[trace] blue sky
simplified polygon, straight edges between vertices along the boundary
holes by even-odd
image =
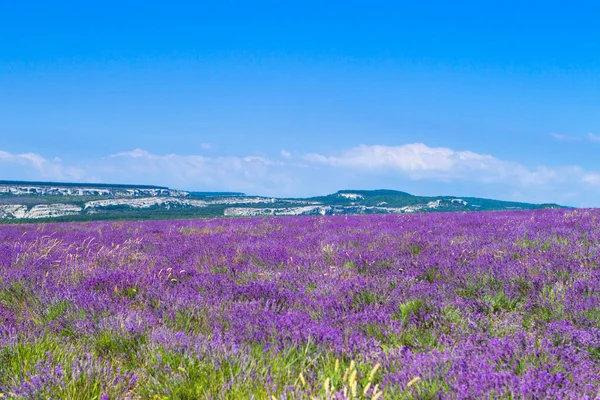
[[[0,178],[154,184],[193,190],[231,190],[257,194],[287,196],[317,195],[343,189],[392,188],[419,194],[446,194],[600,207],[600,28],[595,19],[600,9],[590,3],[510,2],[255,1],[249,2],[103,2],[95,7],[85,2],[40,2],[0,2]]]

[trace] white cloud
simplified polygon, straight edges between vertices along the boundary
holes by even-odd
[[[65,167],[60,158],[56,157],[49,160],[36,153],[29,153],[15,154],[0,150],[0,174],[6,179],[31,179],[58,180],[81,179],[83,174],[81,169],[73,167]]]
[[[583,140],[586,140],[594,142],[600,142],[600,135],[595,134],[593,133],[589,133],[583,137],[579,136],[566,135],[562,134],[553,133],[549,135],[556,140],[565,142],[569,141],[574,142],[579,142]]]
[[[265,191],[271,192],[278,187],[283,193],[289,188],[292,179],[279,169],[284,164],[280,161],[258,156],[234,157],[208,157],[197,155],[181,155],[177,154],[157,155],[141,149],[118,153],[108,156],[116,162],[104,164],[105,175],[120,175],[121,179],[125,176],[132,182],[154,183],[175,185],[179,188],[193,188],[207,190],[223,190],[256,192]]]
[[[268,159],[263,157],[255,156],[247,156],[243,158],[244,161],[249,162],[253,162],[260,163],[267,166],[282,166],[283,162]]]
[[[392,168],[406,171],[449,170],[452,166],[454,153],[458,156],[463,156],[463,154],[458,154],[447,148],[431,148],[423,144],[417,143],[394,147],[377,145],[371,146],[362,145],[345,151],[337,156],[326,156],[319,154],[312,153],[305,156],[304,160],[309,162],[327,164],[339,167],[354,167],[374,169],[387,168]],[[471,156],[464,153],[464,157],[468,158]]]
[[[600,135],[597,135],[592,133],[588,133],[587,136],[588,139],[593,142],[600,142]]]
[[[114,154],[110,155],[109,158],[121,157],[125,157],[140,158],[145,157],[152,158],[153,156],[152,154],[145,150],[139,149],[135,149],[131,151],[121,152]]]
[[[568,135],[561,134],[555,133],[553,133],[549,135],[556,140],[561,141],[580,141],[581,139],[580,137]]]
[[[292,158],[292,154],[288,151],[284,149],[280,151],[280,153],[283,158],[286,159],[290,159]]]
[[[421,143],[415,143],[399,146],[363,145],[329,156],[314,153],[305,155],[302,160],[315,165],[325,165],[338,168],[348,168],[361,171],[382,172],[394,172],[415,179],[436,179],[448,181],[457,180],[468,180],[480,182],[491,182],[508,181],[526,185],[547,183],[551,181],[561,181],[579,171],[578,167],[566,167],[558,169],[550,169],[542,166],[535,169],[529,169],[519,163],[502,160],[488,154],[482,154],[469,151],[456,151],[452,149],[443,147],[430,147]]]
[[[211,143],[210,143],[205,142],[200,144],[201,148],[205,150],[212,150],[212,148],[213,148]]]
[[[587,173],[582,177],[581,182],[584,183],[592,185],[600,185],[600,173]]]

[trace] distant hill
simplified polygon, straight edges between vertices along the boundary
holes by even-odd
[[[392,190],[341,190],[333,194],[308,198],[280,198],[257,196],[248,196],[240,192],[190,192],[170,189],[166,187],[143,185],[118,185],[42,182],[0,181],[0,223],[26,222],[149,219],[166,219],[212,217],[304,215],[394,214],[430,212],[520,210],[546,208],[563,208],[556,204],[535,204],[468,197],[442,196],[416,196],[405,192]]]
[[[400,207],[421,206],[433,202],[439,202],[446,206],[428,207],[434,209],[454,208],[466,211],[472,208],[474,211],[493,210],[527,209],[550,208],[562,208],[562,206],[555,204],[535,204],[519,202],[514,202],[472,197],[444,196],[416,196],[402,191],[388,190],[383,189],[381,190],[341,190],[331,195],[309,198],[312,200],[323,202],[325,204],[350,204],[370,206]]]

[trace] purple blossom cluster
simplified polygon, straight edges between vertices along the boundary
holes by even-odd
[[[240,393],[282,398],[411,398],[596,399],[600,394],[600,210],[543,210],[522,212],[465,213],[315,217],[28,225],[0,226],[0,394],[22,398],[66,398],[70,390],[88,390],[92,398],[230,398]]]

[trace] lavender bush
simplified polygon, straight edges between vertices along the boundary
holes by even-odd
[[[600,395],[600,210],[546,210],[529,212],[247,219],[0,226],[0,397],[36,399],[194,399],[200,398],[313,399],[476,399],[595,399]]]

